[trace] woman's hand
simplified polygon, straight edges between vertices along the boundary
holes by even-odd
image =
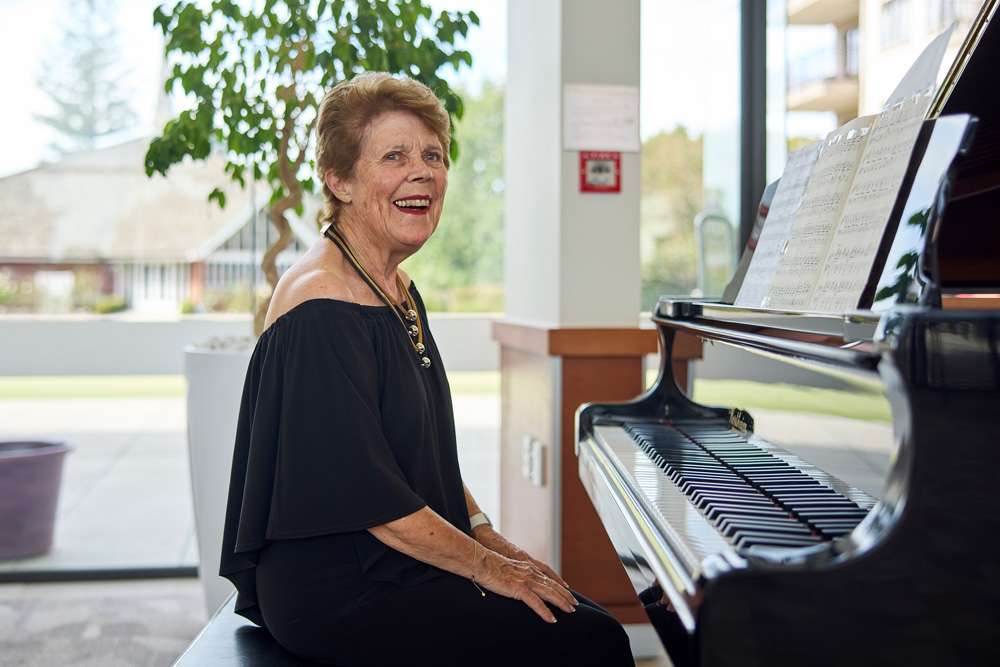
[[[544,603],[548,602],[568,613],[575,612],[575,607],[578,603],[566,587],[550,577],[530,561],[517,560],[509,558],[496,552],[484,549],[485,554],[479,573],[473,580],[495,593],[524,602],[543,619],[551,623],[556,622],[556,618]]]
[[[485,524],[476,527],[473,531],[473,535],[476,540],[488,548],[510,559],[529,562],[544,574],[569,590],[569,585],[548,564],[535,558],[506,539],[489,525]]]

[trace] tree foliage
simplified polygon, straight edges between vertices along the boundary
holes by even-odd
[[[463,146],[463,159],[450,169],[448,192],[438,228],[423,248],[406,262],[405,267],[419,285],[429,308],[436,310],[502,310],[503,218],[503,149],[504,89],[499,85],[486,83],[478,95],[461,94],[466,103],[466,113],[454,131]]]
[[[455,45],[479,21],[474,12],[443,11],[436,15],[420,0],[257,0],[253,2],[183,0],[169,7],[167,2],[155,9],[153,19],[165,36],[165,55],[175,64],[164,85],[169,92],[178,84],[196,103],[170,121],[151,143],[145,159],[146,174],[163,173],[184,158],[205,159],[216,146],[225,152],[227,174],[242,186],[250,178],[264,180],[271,190],[269,217],[280,233],[277,242],[263,255],[262,270],[273,288],[278,278],[274,258],[293,241],[285,212],[303,210],[303,193],[315,191],[313,131],[321,98],[327,89],[366,70],[407,75],[428,85],[442,101],[454,121],[463,116],[463,102],[440,74],[442,68],[471,65],[471,55]],[[262,301],[255,319],[255,331],[261,331],[269,300]],[[217,188],[207,195],[224,208],[225,194]],[[458,143],[453,141],[451,157],[458,158]]]
[[[129,94],[124,85],[125,72],[120,67],[121,60],[117,45],[117,33],[114,16],[117,6],[116,0],[67,0],[68,19],[57,43],[47,52],[37,84],[53,105],[53,113],[36,113],[34,118],[56,130],[58,137],[50,146],[59,154],[94,148],[101,138],[133,127],[138,119],[128,101]]]
[[[704,205],[704,194],[702,182],[703,142],[701,137],[689,135],[682,126],[667,132],[660,132],[643,142],[641,159],[642,167],[641,214],[642,237],[650,244],[644,249],[641,269],[642,283],[642,308],[653,308],[659,295],[669,294],[676,295],[689,294],[696,284],[697,259],[693,226],[694,218]]]

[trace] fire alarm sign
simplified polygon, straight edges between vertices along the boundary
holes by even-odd
[[[580,192],[620,193],[621,181],[621,153],[616,151],[581,151],[579,168],[580,174]]]

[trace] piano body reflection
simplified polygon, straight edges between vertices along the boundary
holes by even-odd
[[[1000,26],[989,23],[996,3],[986,4],[929,120],[925,120],[859,309],[839,316],[742,308],[710,301],[661,299],[652,318],[660,334],[661,370],[653,388],[628,403],[582,405],[575,418],[579,475],[656,631],[676,665],[797,665],[838,664],[963,665],[1000,664],[1000,439],[995,432],[1000,411],[1000,311],[961,306],[988,301],[957,296],[1000,290],[1000,108],[993,70],[1000,61]],[[710,401],[695,402],[672,376],[671,348],[679,333],[694,335],[728,355],[727,367],[756,369],[759,377],[716,378]],[[782,378],[785,399],[769,399],[769,376]],[[792,394],[798,407],[792,412],[780,403]]]

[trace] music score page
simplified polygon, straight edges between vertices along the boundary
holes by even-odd
[[[879,114],[870,133],[859,165],[829,246],[809,303],[810,309],[827,312],[841,312],[857,308],[871,271],[876,254],[898,196],[920,128],[931,101],[931,95],[929,90],[900,102]]]
[[[799,311],[810,310],[810,299],[857,170],[875,118],[871,115],[857,118],[832,132],[825,138],[793,220],[790,233],[777,265],[772,284],[763,304],[767,308]],[[768,225],[765,221],[765,233]]]
[[[823,142],[815,142],[793,152],[789,156],[755,248],[748,268],[735,301],[735,305],[751,307],[764,307],[779,260],[790,236],[794,215],[802,199],[811,172],[819,154]]]

